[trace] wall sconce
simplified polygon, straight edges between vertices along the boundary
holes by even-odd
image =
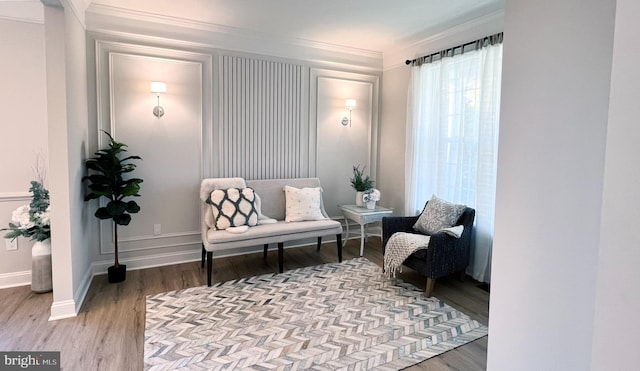
[[[351,114],[352,110],[356,107],[356,100],[354,99],[346,99],[345,104],[346,107],[349,111],[349,117],[343,117],[341,122],[343,126],[347,125],[351,126]]]
[[[162,93],[166,93],[166,83],[162,82],[151,82],[151,92],[156,94],[157,96],[157,106],[155,106],[153,110],[153,114],[158,118],[162,117],[164,114],[164,109],[160,104],[160,94]]]

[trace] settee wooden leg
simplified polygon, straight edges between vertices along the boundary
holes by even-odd
[[[284,251],[283,252],[284,244],[283,242],[279,242],[278,245],[278,257],[279,273],[283,273]]]
[[[320,251],[321,247],[322,239],[321,235],[320,237],[317,237],[317,251]]]
[[[268,252],[268,248],[269,244],[264,244],[263,247],[264,245],[263,259],[266,260],[267,258]]]
[[[207,263],[207,285],[210,287],[212,284],[212,266],[213,254],[211,251],[207,251],[206,253]]]
[[[342,247],[343,249],[342,242],[342,235],[341,233],[336,235],[336,239],[337,249],[338,258],[339,262],[342,262]]]
[[[204,246],[204,244],[202,244],[201,261],[201,268],[204,268],[205,262],[205,258],[206,250]]]
[[[426,286],[425,290],[425,294],[427,297],[431,297],[434,288],[435,282],[435,278],[427,278]]]

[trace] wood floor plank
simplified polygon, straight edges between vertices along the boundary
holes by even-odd
[[[60,351],[63,370],[141,370],[143,366],[145,307],[146,296],[206,284],[206,272],[198,262],[187,263],[127,272],[127,280],[117,284],[109,284],[105,275],[94,278],[78,317],[48,322],[53,294],[33,294],[28,286],[0,290],[0,350],[33,351]],[[455,276],[436,280],[433,295],[443,301],[484,324],[488,324],[489,294],[477,287],[478,283],[469,278],[463,283]],[[261,252],[224,258],[214,258],[213,271],[213,282],[217,283],[255,275],[276,273],[278,269],[276,248],[269,250],[266,262]],[[409,368],[408,370],[486,370],[487,337],[485,337]],[[323,243],[319,253],[314,245],[298,248],[284,248],[284,263],[287,270],[337,261],[336,243]],[[364,257],[382,267],[382,252],[379,237],[367,238]],[[426,279],[407,267],[397,277],[422,289]],[[343,260],[359,257],[359,240],[350,240],[344,245]]]

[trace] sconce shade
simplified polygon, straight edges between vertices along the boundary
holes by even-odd
[[[162,93],[166,93],[166,83],[162,82],[151,82],[151,92],[154,93],[158,94]]]
[[[356,106],[356,100],[354,99],[346,99],[345,104],[345,105],[349,112],[349,118],[345,117],[341,120],[341,124],[344,126],[348,125],[351,126],[351,117],[352,111]]]
[[[346,99],[345,104],[346,108],[350,110],[354,109],[356,106],[356,100],[354,99]]]

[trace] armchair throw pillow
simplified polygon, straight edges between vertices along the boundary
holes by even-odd
[[[419,218],[412,228],[424,234],[431,235],[445,228],[451,227],[455,224],[466,209],[466,205],[452,203],[439,198],[436,195],[432,195],[431,199],[429,200]]]
[[[258,216],[255,206],[255,194],[252,188],[229,188],[227,189],[217,189],[211,192],[208,202],[212,205],[213,223],[216,230],[223,230],[231,227],[248,226],[257,226]]]
[[[321,187],[299,189],[291,186],[284,186],[286,206],[285,213],[286,214],[285,219],[286,222],[294,222],[312,220],[320,220],[325,219],[321,209]]]

